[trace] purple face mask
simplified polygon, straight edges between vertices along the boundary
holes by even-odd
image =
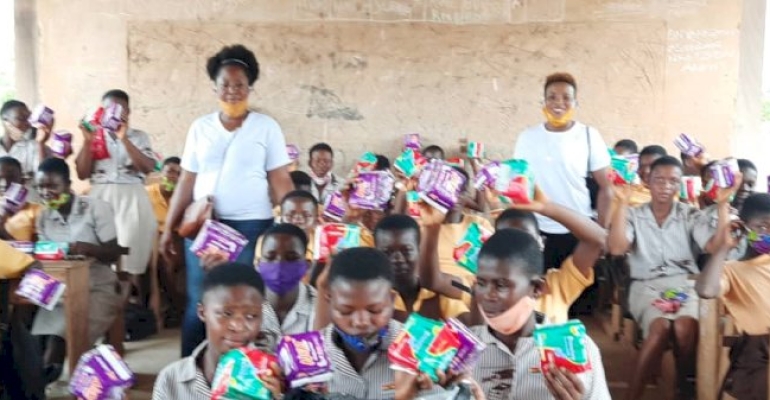
[[[258,269],[267,288],[271,291],[280,296],[284,295],[296,287],[300,282],[304,276],[308,268],[308,264],[304,259],[292,261],[260,261],[258,265]]]

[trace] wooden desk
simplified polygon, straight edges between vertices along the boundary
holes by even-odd
[[[89,299],[90,293],[89,273],[91,260],[67,260],[63,261],[42,261],[43,269],[47,274],[67,284],[63,296],[66,325],[66,348],[70,373],[74,370],[82,354],[89,350],[93,343],[89,343],[88,332]],[[14,302],[20,301],[13,294]]]

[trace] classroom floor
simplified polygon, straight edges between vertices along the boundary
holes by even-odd
[[[129,396],[130,400],[147,400],[151,399],[152,386],[154,378],[161,368],[178,358],[180,346],[179,342],[180,332],[176,330],[166,330],[160,334],[144,341],[126,344],[126,360],[134,372],[138,374],[137,384],[131,390]],[[626,381],[630,375],[633,365],[632,361],[635,351],[630,345],[616,342],[601,328],[602,319],[598,317],[589,317],[585,321],[591,336],[598,345],[602,351],[605,370],[608,382],[613,399],[623,399],[626,387]],[[49,399],[53,400],[66,399],[70,398],[66,389],[66,383],[60,382],[49,387]],[[659,389],[649,385],[642,400],[660,400],[662,397]]]

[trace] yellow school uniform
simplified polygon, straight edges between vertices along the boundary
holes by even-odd
[[[157,222],[158,229],[161,233],[163,231],[169,208],[169,204],[162,194],[160,187],[160,183],[156,183],[145,187]]]
[[[465,313],[469,312],[469,310],[465,303],[461,300],[452,299],[442,295],[439,295],[439,306],[442,318],[453,318]],[[436,293],[424,288],[421,288],[418,294],[418,296],[412,307],[413,312],[419,312],[425,302],[437,296]],[[407,308],[403,300],[399,294],[395,292],[395,298],[394,307],[396,311],[406,312]]]
[[[36,225],[36,219],[43,207],[38,204],[28,203],[21,210],[12,216],[6,221],[5,226],[6,231],[17,241],[35,241]]]
[[[594,271],[591,269],[587,278],[574,264],[572,256],[569,256],[561,265],[560,269],[551,269],[546,273],[545,278],[547,289],[546,293],[538,299],[536,310],[544,314],[550,323],[563,323],[568,321],[568,311],[573,302],[577,299],[586,288],[594,283]]]
[[[4,270],[13,271],[20,270],[32,264],[34,260],[31,256],[20,251],[12,247],[11,245],[4,241],[0,241],[0,259],[2,259],[5,266]]]
[[[459,277],[465,282],[471,282],[475,280],[473,273],[462,267],[457,264],[453,257],[454,249],[462,240],[472,223],[476,222],[484,229],[490,232],[495,232],[490,222],[484,218],[466,214],[460,223],[454,224],[442,224],[439,232],[438,253],[440,269],[442,272]]]
[[[770,255],[764,255],[745,261],[734,261],[726,263],[721,280],[721,298],[729,314],[733,317],[735,325],[739,331],[752,335],[762,335],[767,334],[770,324],[770,298],[767,294],[767,290],[770,285]]]

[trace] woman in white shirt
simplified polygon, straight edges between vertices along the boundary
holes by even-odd
[[[182,218],[185,210],[193,201],[211,195],[214,199],[214,213],[220,221],[235,229],[248,238],[249,242],[239,257],[238,262],[253,263],[257,238],[273,224],[272,204],[278,204],[281,198],[294,188],[289,173],[290,160],[287,153],[284,136],[278,124],[271,117],[248,110],[248,98],[259,75],[259,65],[254,54],[242,45],[234,45],[223,49],[207,61],[207,71],[215,86],[214,90],[218,97],[221,110],[198,118],[189,129],[181,164],[182,173],[171,201],[160,248],[166,258],[174,254],[172,234]],[[191,241],[187,240],[185,257],[187,272],[187,303],[182,332],[182,357],[188,356],[204,338],[205,332],[196,312],[204,273],[197,257],[189,252]]]
[[[543,112],[547,122],[529,128],[520,134],[515,145],[514,158],[528,161],[534,173],[537,184],[553,202],[576,211],[586,216],[592,216],[590,194],[585,181],[589,171],[599,186],[597,201],[598,222],[605,227],[612,198],[611,186],[607,177],[610,160],[606,145],[598,131],[573,119],[577,104],[576,96],[577,86],[574,78],[568,73],[556,73],[547,77],[544,87],[544,103]],[[565,227],[550,219],[537,215],[542,234],[547,238],[544,252],[546,268],[558,268],[561,264],[573,251],[578,241]]]

